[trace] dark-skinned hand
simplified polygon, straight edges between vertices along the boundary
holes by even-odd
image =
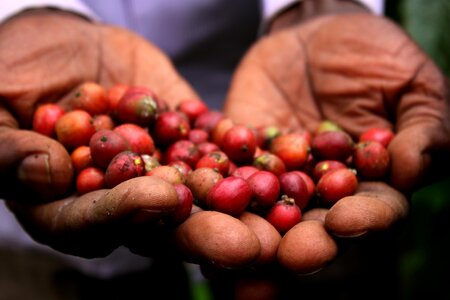
[[[322,120],[332,120],[357,140],[359,134],[371,127],[385,127],[394,130],[396,134],[388,149],[392,160],[389,182],[363,182],[354,196],[344,198],[329,209],[312,209],[304,214],[304,226],[322,226],[328,234],[319,239],[301,233],[288,235],[284,238],[301,246],[297,253],[289,253],[289,249],[279,255],[297,260],[300,273],[314,272],[325,266],[336,258],[339,248],[337,243],[329,242],[341,238],[359,237],[371,232],[388,230],[397,222],[407,216],[409,208],[409,195],[422,187],[434,166],[439,166],[439,159],[450,153],[450,132],[449,91],[446,78],[435,64],[399,26],[385,18],[374,15],[352,1],[305,1],[279,16],[271,25],[267,33],[247,53],[235,73],[225,106],[225,114],[236,122],[257,126],[270,124],[278,126],[286,131],[304,129],[314,132]]]
[[[0,197],[5,200],[18,219],[34,239],[66,253],[87,257],[96,257],[106,255],[120,245],[129,243],[135,245],[142,241],[157,244],[149,233],[146,237],[130,234],[135,228],[148,224],[157,224],[159,220],[174,211],[178,201],[173,188],[160,180],[145,178],[139,178],[110,190],[102,190],[80,196],[73,194],[74,175],[69,154],[60,143],[30,130],[33,113],[40,103],[51,102],[64,103],[80,84],[86,81],[95,81],[107,88],[118,83],[148,87],[174,107],[179,100],[186,98],[198,99],[198,95],[190,87],[177,73],[169,59],[157,48],[138,36],[123,29],[88,21],[74,14],[52,10],[35,10],[22,13],[0,24],[0,130]]]

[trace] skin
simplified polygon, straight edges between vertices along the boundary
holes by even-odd
[[[0,25],[0,145],[0,197],[6,200],[9,206],[33,238],[60,251],[86,257],[104,256],[121,244],[138,244],[142,237],[138,236],[132,241],[116,233],[117,222],[111,222],[110,218],[102,218],[91,207],[101,205],[106,210],[111,209],[113,218],[120,221],[122,227],[134,226],[136,214],[150,223],[159,223],[154,214],[167,215],[172,210],[167,208],[177,204],[174,190],[167,193],[167,186],[162,186],[154,194],[144,193],[146,185],[132,180],[128,185],[114,187],[114,193],[104,190],[86,194],[80,197],[71,194],[74,174],[67,151],[56,141],[30,131],[32,116],[37,106],[45,101],[57,102],[64,106],[72,92],[83,82],[94,81],[107,88],[117,83],[150,87],[174,108],[182,98],[199,99],[198,95],[177,73],[169,59],[157,48],[143,39],[123,29],[89,22],[76,15],[56,11],[34,10],[19,15]],[[120,203],[116,209],[108,208],[109,203]],[[141,197],[141,203],[130,200]],[[156,203],[154,196],[162,192]],[[102,238],[97,237],[99,226]],[[152,213],[148,213],[150,203]]]
[[[355,137],[369,127],[388,126],[398,133],[388,148],[392,158],[391,187],[383,183],[365,183],[355,196],[346,198],[339,207],[310,214],[313,231],[321,232],[324,243],[332,248],[315,251],[314,244],[308,242],[308,235],[302,235],[296,245],[310,245],[307,253],[323,255],[301,258],[306,265],[297,265],[298,269],[313,272],[335,258],[334,236],[353,237],[364,235],[372,231],[386,230],[409,213],[408,195],[420,186],[422,178],[433,165],[438,165],[439,152],[448,154],[450,147],[450,119],[447,81],[437,67],[400,28],[385,19],[368,14],[366,10],[350,1],[323,0],[319,1],[306,0],[300,6],[296,6],[281,15],[272,23],[267,32],[247,53],[235,73],[224,108],[225,115],[236,121],[256,125],[275,125],[287,130],[303,128],[314,131],[322,120],[331,119]],[[155,215],[171,213],[165,206],[173,193],[163,193],[150,212],[143,203],[155,196],[141,192],[138,185],[122,190],[122,186],[116,186],[114,194],[105,189],[79,197],[66,195],[73,175],[67,152],[56,142],[26,130],[31,125],[31,117],[38,103],[45,101],[65,103],[69,94],[84,81],[94,80],[108,88],[116,83],[149,86],[174,108],[181,98],[199,98],[190,86],[179,76],[166,56],[152,45],[133,34],[122,29],[88,22],[76,16],[54,11],[34,11],[17,16],[0,26],[0,105],[0,168],[2,177],[0,191],[10,191],[4,196],[13,210],[34,238],[61,251],[89,257],[105,255],[119,244],[131,244],[138,250],[142,235],[134,234],[125,239],[126,234],[114,234],[118,221],[125,229],[134,229],[136,224],[159,222]],[[114,211],[114,222],[88,207],[94,203],[101,203],[107,212],[110,197],[114,203],[120,203]],[[11,180],[18,186],[27,185],[33,193],[34,198],[11,189]],[[204,244],[200,249],[210,249],[211,239],[206,239],[200,234],[191,234]],[[132,201],[134,193],[143,199],[137,204]],[[197,252],[188,245],[185,253]],[[97,239],[100,227],[102,239]],[[233,253],[227,253],[233,262]],[[76,247],[86,245],[82,251]],[[69,243],[71,236],[76,243]],[[71,218],[62,218],[67,213]]]
[[[270,32],[251,49],[242,62],[235,74],[225,107],[225,114],[238,121],[245,120],[256,126],[269,123],[287,130],[301,127],[314,131],[322,120],[331,119],[355,138],[369,127],[384,126],[395,129],[396,135],[389,147],[389,151],[392,158],[391,185],[407,195],[418,188],[435,160],[434,153],[448,153],[450,146],[450,121],[448,87],[445,77],[436,66],[400,28],[386,19],[369,14],[360,9],[358,13],[327,14],[308,19],[274,24]],[[399,196],[398,202],[405,202],[404,198]],[[291,18],[299,18],[296,12]]]
[[[386,19],[369,14],[362,10],[358,13],[330,14],[282,25],[274,24],[271,31],[251,48],[235,73],[225,107],[226,115],[238,122],[244,120],[255,125],[274,124],[286,129],[305,128],[314,132],[322,120],[331,119],[355,138],[368,128],[378,126],[393,128],[397,133],[388,149],[394,161],[390,181],[395,188],[407,193],[417,188],[434,162],[434,154],[449,151],[450,137],[448,83],[438,68],[400,28]]]
[[[336,238],[356,238],[372,232],[389,230],[394,224],[408,216],[410,194],[426,184],[425,178],[435,178],[443,173],[434,166],[442,165],[441,159],[450,153],[450,123],[448,82],[436,65],[421,50],[400,27],[385,18],[373,15],[353,1],[306,0],[283,13],[271,23],[266,33],[248,52],[235,72],[225,106],[224,114],[233,120],[257,126],[270,124],[278,126],[283,130],[304,128],[314,133],[322,120],[332,120],[355,138],[369,127],[386,127],[395,130],[396,134],[389,147],[392,165],[389,181],[390,185],[380,182],[367,182],[361,185],[355,195],[344,199],[331,209],[317,209],[306,212],[304,220],[312,220],[301,226],[318,233],[316,243],[305,248],[301,257],[294,264],[299,273],[312,273],[325,267],[318,262],[331,262],[335,259],[338,246],[331,241]],[[298,247],[309,245],[310,240],[298,230],[285,236],[284,244],[293,243]],[[292,255],[288,247],[282,247],[277,254],[285,259]]]

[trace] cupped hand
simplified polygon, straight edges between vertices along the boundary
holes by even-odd
[[[123,29],[91,22],[71,13],[51,10],[34,10],[22,13],[4,22],[0,26],[0,197],[6,200],[18,219],[33,238],[63,252],[89,257],[105,255],[122,243],[135,243],[127,232],[139,225],[156,224],[165,216],[173,212],[178,203],[173,187],[157,179],[141,178],[130,181],[111,190],[101,190],[78,197],[73,194],[74,175],[69,154],[59,142],[30,130],[33,113],[39,104],[45,102],[63,103],[80,84],[87,81],[94,81],[108,88],[118,83],[139,86],[147,86],[173,107],[183,98],[199,98],[188,84],[178,75],[170,61],[160,50],[138,36]]]
[[[322,120],[332,120],[356,139],[365,130],[371,127],[385,127],[393,129],[396,135],[388,148],[393,162],[388,184],[380,182],[364,182],[355,196],[344,198],[328,210],[312,210],[306,213],[302,227],[322,225],[333,238],[326,234],[319,238],[310,236],[297,229],[296,234],[287,233],[280,244],[294,244],[297,252],[289,252],[289,247],[279,248],[278,259],[298,260],[295,272],[306,273],[320,269],[337,256],[337,246],[333,241],[335,237],[356,237],[372,231],[386,230],[409,213],[408,195],[419,188],[433,165],[439,165],[438,158],[443,157],[450,152],[450,132],[449,91],[446,79],[435,64],[420,49],[402,29],[390,20],[367,13],[361,12],[349,14],[330,14],[287,26],[269,33],[259,40],[243,59],[234,76],[225,106],[224,113],[235,121],[256,126],[268,124],[276,125],[285,130],[295,130],[301,128],[314,132]]]

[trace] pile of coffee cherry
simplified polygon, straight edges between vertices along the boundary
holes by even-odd
[[[360,180],[385,180],[390,168],[390,159],[387,147],[395,134],[388,128],[371,128],[355,139],[330,120],[323,121],[315,132],[303,131],[285,132],[273,125],[255,127],[235,122],[218,111],[209,109],[204,103],[196,99],[185,99],[172,109],[149,88],[119,84],[107,89],[94,82],[84,82],[63,105],[52,103],[41,104],[36,110],[33,121],[33,130],[57,140],[65,147],[71,156],[75,179],[76,193],[82,195],[99,189],[112,188],[125,181],[138,176],[157,176],[173,184],[178,194],[180,205],[175,218],[180,223],[187,219],[194,208],[219,211],[236,217],[245,211],[250,211],[264,217],[282,234],[301,221],[303,212],[313,207],[330,207],[343,198],[355,194]]]

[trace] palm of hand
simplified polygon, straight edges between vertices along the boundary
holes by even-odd
[[[174,103],[182,97],[188,97],[196,94],[177,74],[168,58],[157,48],[140,37],[124,29],[105,25],[91,23],[69,14],[40,13],[36,11],[24,16],[19,16],[2,25],[0,53],[2,58],[1,83],[0,88],[5,106],[14,114],[22,127],[29,127],[35,107],[41,102],[63,102],[84,81],[95,81],[105,87],[109,87],[116,83],[151,86],[158,95]],[[5,124],[4,117],[1,121]]]
[[[70,14],[36,10],[22,14],[2,24],[0,31],[0,93],[1,97],[0,114],[0,175],[2,179],[1,196],[9,200],[10,208],[34,239],[64,252],[85,256],[103,256],[125,241],[117,230],[117,223],[133,223],[133,217],[142,211],[141,219],[147,220],[151,223],[166,211],[172,210],[179,204],[173,190],[157,183],[166,193],[154,202],[151,198],[159,192],[140,194],[148,188],[148,180],[131,181],[128,187],[111,190],[102,190],[83,196],[69,195],[73,182],[73,172],[69,155],[60,143],[29,130],[34,111],[39,104],[45,102],[57,102],[64,106],[75,89],[85,81],[95,81],[107,88],[117,83],[151,87],[158,95],[173,106],[182,98],[199,98],[185,81],[178,75],[168,58],[158,49],[136,35],[123,29],[92,23]],[[21,181],[16,191],[17,179],[16,173]],[[45,203],[37,203],[40,197]]]
[[[321,121],[328,119],[334,121],[355,138],[369,127],[388,127],[396,130],[396,135],[389,148],[392,160],[392,169],[389,184],[381,182],[364,182],[355,195],[341,200],[329,210],[310,210],[303,218],[320,220],[327,230],[337,236],[354,237],[368,232],[388,229],[397,221],[407,215],[409,205],[405,196],[395,189],[408,193],[417,188],[431,162],[431,152],[450,150],[450,120],[448,90],[444,77],[438,69],[396,25],[384,19],[366,14],[354,14],[323,17],[288,28],[265,37],[251,49],[237,70],[225,105],[225,114],[238,122],[255,125],[276,125],[285,130],[303,128],[314,132]],[[316,263],[333,260],[335,251],[316,249],[303,249],[302,253],[315,253],[301,261],[306,267],[309,258],[316,258]],[[298,244],[311,245],[306,237],[294,234],[289,237]],[[279,256],[290,256],[279,252]],[[318,259],[317,252],[323,256]]]
[[[417,185],[429,163],[428,154],[437,149],[449,148],[450,122],[448,91],[444,77],[437,68],[408,37],[401,29],[386,20],[366,14],[355,14],[320,18],[266,37],[250,51],[238,70],[232,84],[225,107],[226,114],[236,120],[255,125],[272,124],[288,130],[303,128],[313,132],[321,121],[330,118],[355,138],[369,127],[390,127],[398,133],[390,148],[393,161],[391,184],[403,191],[409,191]]]

